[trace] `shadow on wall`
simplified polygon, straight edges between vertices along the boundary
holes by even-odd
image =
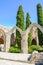
[[[34,65],[43,65],[43,63],[37,63]]]
[[[36,45],[36,43],[37,43],[35,39],[32,40],[32,45]]]

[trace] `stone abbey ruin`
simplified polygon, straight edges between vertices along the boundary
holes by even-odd
[[[38,29],[37,29],[38,27],[43,34],[43,27],[38,24],[34,24],[36,23],[32,24],[24,31],[22,31],[19,27],[15,26],[13,28],[9,29],[5,27],[1,26],[0,27],[0,45],[1,51],[8,52],[11,44],[11,39],[10,41],[11,37],[12,33],[13,34],[16,29],[20,32],[22,40],[21,41],[21,48],[23,52],[24,53],[28,53],[28,41],[27,43],[28,35],[28,34],[31,30],[32,38],[33,39],[37,42],[37,45],[39,45],[38,34]],[[14,38],[15,38],[16,35],[14,33]],[[12,38],[12,42],[14,42],[14,39],[13,40]]]

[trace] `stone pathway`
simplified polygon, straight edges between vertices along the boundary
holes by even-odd
[[[0,60],[0,65],[35,65],[33,64],[25,63],[21,62],[17,62],[6,60]]]

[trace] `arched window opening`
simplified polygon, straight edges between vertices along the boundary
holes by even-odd
[[[32,45],[36,45],[36,40],[34,38],[32,41]]]

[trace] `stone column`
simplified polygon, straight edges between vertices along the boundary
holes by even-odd
[[[28,35],[24,32],[22,32],[21,38],[22,36],[21,44],[21,48],[23,53],[28,53],[28,41],[27,43]]]
[[[8,52],[10,47],[10,33],[6,33],[6,52]]]
[[[11,36],[11,45],[14,45],[14,33],[12,33]]]
[[[39,42],[38,37],[37,35],[36,40],[37,45],[39,45]]]

